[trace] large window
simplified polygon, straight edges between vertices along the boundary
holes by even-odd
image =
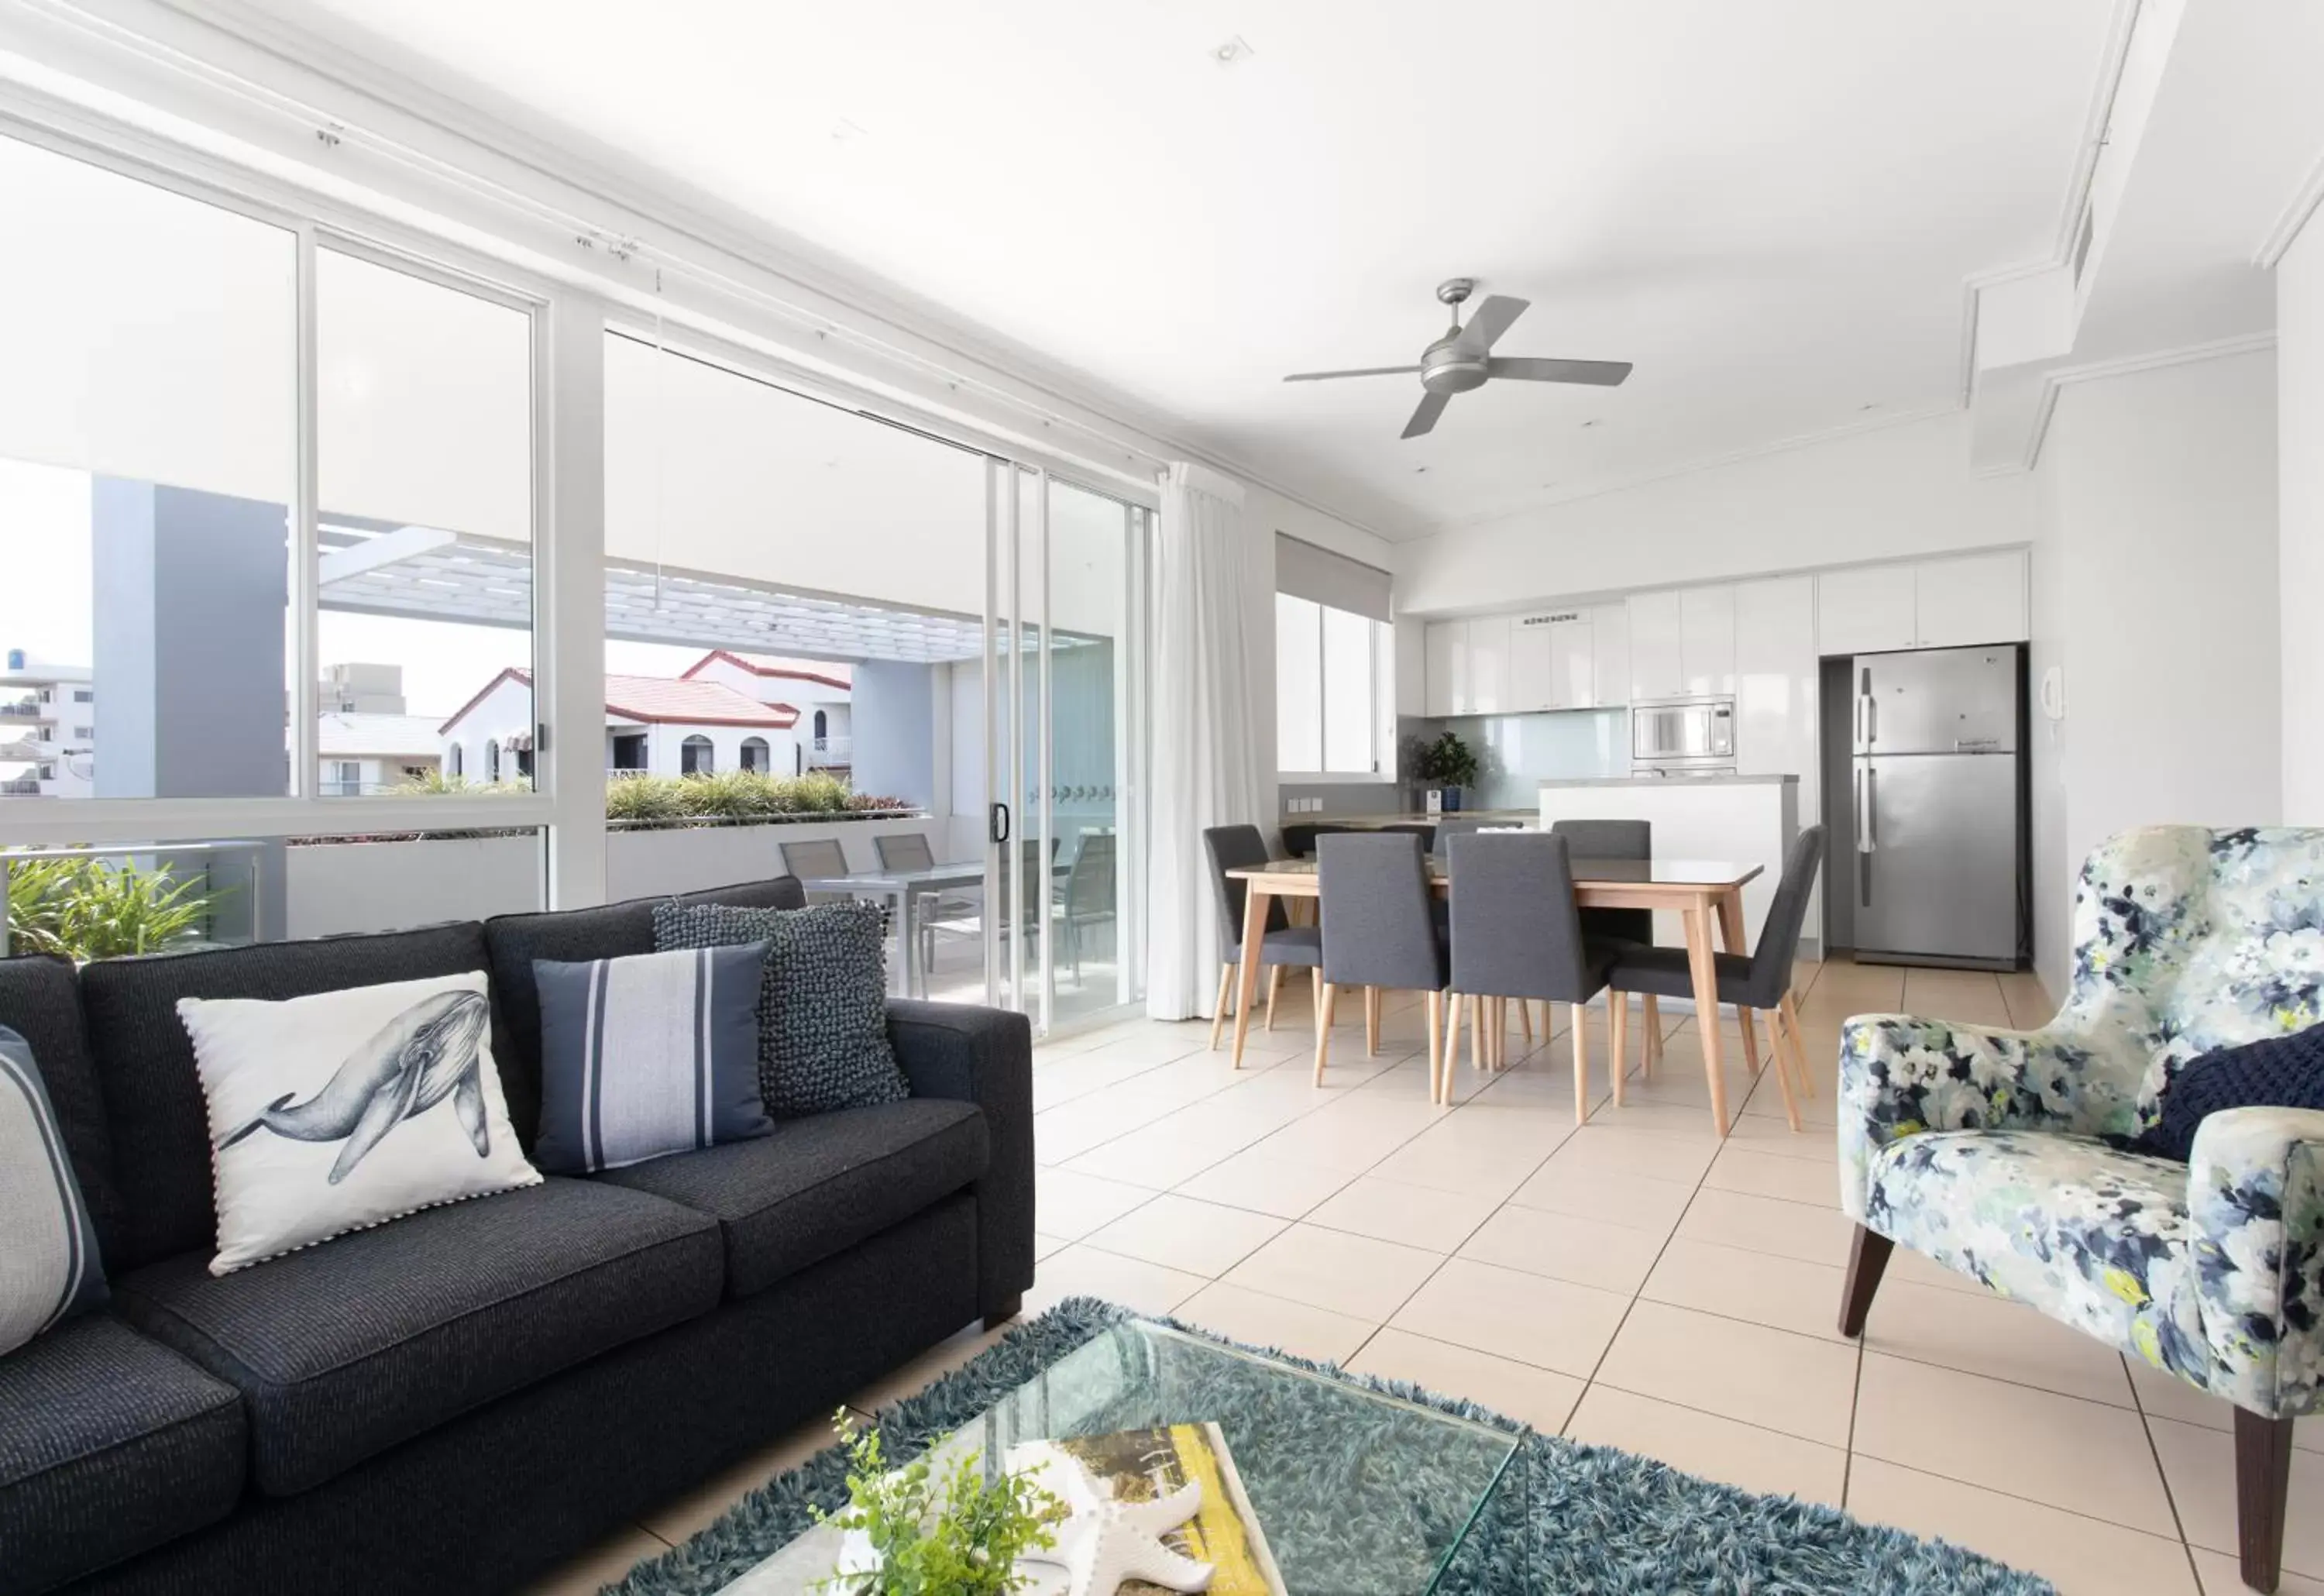
[[[1292,539],[1278,536],[1276,614],[1277,770],[1286,775],[1366,777],[1390,773],[1393,644],[1386,574]]]

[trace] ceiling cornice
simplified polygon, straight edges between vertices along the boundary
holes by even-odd
[[[2006,475],[2035,468],[2060,396],[2066,387],[2202,362],[2269,351],[2277,346],[2276,332],[2271,330],[2048,371],[2044,375],[2038,407],[2022,466],[2004,467],[1979,475]]]
[[[1387,542],[1388,537],[1363,515],[1286,485],[1251,463],[1187,438],[1185,422],[965,322],[910,300],[890,285],[770,235],[764,225],[669,180],[620,171],[495,113],[437,90],[372,53],[231,0],[14,0],[26,11],[190,78],[213,92],[231,92],[399,159],[414,172],[457,183],[496,202],[576,221],[593,245],[662,257],[671,265],[733,286],[700,251],[745,263],[795,291],[752,296],[827,344],[834,338],[921,372],[939,388],[970,386],[1042,428],[1053,420],[1098,438],[1161,462],[1180,458],[1205,465]],[[498,177],[375,127],[358,127],[364,100],[516,170]],[[358,105],[324,103],[276,84],[199,46],[207,33],[285,73],[355,97]],[[567,192],[549,196],[521,181],[527,176]],[[1132,436],[1109,438],[1108,427]]]
[[[2264,236],[2255,254],[2255,263],[2263,269],[2273,270],[2296,240],[2306,224],[2324,201],[2324,153],[2319,153],[2294,194]]]

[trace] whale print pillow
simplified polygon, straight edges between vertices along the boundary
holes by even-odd
[[[283,1001],[182,999],[176,1007],[194,1046],[212,1141],[218,1232],[214,1276],[430,1207],[541,1182],[517,1143],[489,1047],[490,1013],[485,974],[476,973],[320,993]]]

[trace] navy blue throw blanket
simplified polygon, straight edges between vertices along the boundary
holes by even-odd
[[[2251,1105],[2324,1110],[2324,1025],[2315,1025],[2295,1033],[2203,1055],[2181,1068],[2161,1096],[2161,1119],[2135,1139],[2122,1142],[2127,1149],[2187,1162],[2200,1123],[2209,1113]]]

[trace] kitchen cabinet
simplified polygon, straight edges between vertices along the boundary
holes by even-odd
[[[1521,713],[1587,707],[1593,702],[1594,666],[1591,636],[1594,627],[1587,611],[1568,609],[1517,616],[1509,623],[1509,678],[1507,707],[1510,712]]]
[[[1466,623],[1468,666],[1469,706],[1465,713],[1475,715],[1506,714],[1509,708],[1509,658],[1511,624],[1508,617],[1479,618]]]
[[[1831,656],[1904,650],[1916,647],[1914,568],[1910,565],[1898,565],[1824,572],[1816,577],[1816,642],[1821,655]]]
[[[1466,622],[1428,623],[1425,631],[1425,712],[1435,718],[1465,714],[1468,693],[1467,671]]]
[[[1923,561],[1915,566],[1915,646],[1923,648],[1958,646],[2021,641],[2028,638],[2026,557],[2022,550]]]
[[[1681,644],[1681,606],[1678,594],[1666,592],[1632,595],[1627,604],[1628,637],[1630,697],[1635,700],[1676,697],[1685,691]]]
[[[1729,586],[1683,590],[1678,595],[1683,691],[1691,697],[1731,696],[1736,688],[1736,628],[1735,589]]]
[[[1594,606],[1591,611],[1593,689],[1589,703],[1600,707],[1626,706],[1630,697],[1630,652],[1628,606],[1620,603]]]
[[[1824,573],[1817,577],[1816,626],[1819,652],[1830,656],[2022,641],[2029,637],[2026,557],[2021,549]]]

